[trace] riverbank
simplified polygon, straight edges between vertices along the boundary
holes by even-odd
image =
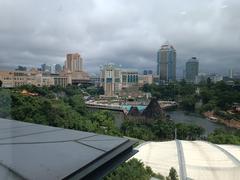
[[[186,113],[185,111],[181,110],[178,110],[174,111],[166,111],[167,115],[169,115],[171,120],[172,120],[176,123],[180,123],[193,124],[203,127],[205,130],[205,134],[206,136],[211,133],[214,132],[215,129],[223,129],[227,130],[228,129],[225,125],[218,123],[210,121],[210,120],[203,116],[197,113]]]
[[[213,111],[209,111],[202,114],[211,121],[217,123],[223,124],[228,127],[233,128],[240,129],[240,121],[234,120],[233,119],[229,120],[224,119],[219,116],[215,115]]]

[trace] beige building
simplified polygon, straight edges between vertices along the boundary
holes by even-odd
[[[2,87],[14,87],[14,77],[13,72],[5,71],[1,71],[0,74],[0,79],[2,82]]]
[[[67,54],[66,58],[65,65],[66,70],[68,70],[72,72],[78,72],[83,71],[83,59],[81,57],[79,53],[76,53],[72,54]]]
[[[8,88],[20,86],[28,84],[34,85],[39,87],[43,86],[47,86],[58,85],[65,87],[67,84],[71,84],[71,77],[69,76],[63,75],[59,75],[53,76],[49,75],[47,76],[42,74],[42,72],[35,70],[37,69],[32,69],[29,71],[1,71],[0,74],[0,79],[2,82],[2,87],[4,87]]]
[[[137,86],[138,84],[138,74],[137,70],[127,69],[123,69],[118,66],[114,64],[107,64],[101,68],[100,83],[101,86],[103,86],[105,94],[105,96],[114,96],[119,95],[122,89],[125,89],[133,86]]]
[[[87,72],[86,73],[83,69],[83,60],[79,53],[75,53],[73,54],[67,54],[65,64],[65,70],[64,72],[65,76],[71,76],[71,84],[75,84],[88,83],[90,82],[90,77]]]
[[[101,80],[101,86],[103,86],[105,94],[105,96],[113,96],[118,95],[121,89],[121,82],[120,84],[121,78],[121,71],[119,67],[113,64],[107,64],[106,66],[105,64],[103,68],[101,68],[100,82]]]
[[[61,74],[59,75],[52,75],[52,77],[54,81],[54,85],[56,86],[60,86],[65,87],[70,84],[72,84],[72,80],[70,75],[67,75]]]
[[[153,82],[153,75],[149,74],[150,75],[139,75],[138,78],[138,84],[139,86],[143,86],[145,84],[152,84]]]

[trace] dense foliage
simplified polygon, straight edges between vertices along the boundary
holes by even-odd
[[[178,180],[178,176],[176,171],[173,167],[170,169],[169,176],[165,179],[170,180]]]
[[[150,85],[147,84],[141,89],[145,92],[151,92],[152,96],[162,100],[174,100],[179,102],[181,108],[188,111],[196,111],[195,106],[197,102],[201,102],[202,105],[198,111],[202,112],[214,110],[225,110],[230,109],[233,103],[240,103],[240,84],[236,81],[233,85],[229,85],[222,81],[218,82],[214,84],[210,80],[206,83],[202,83],[198,85],[188,84],[184,81],[177,83],[171,83],[167,85],[158,85],[154,84]]]
[[[182,97],[185,97],[190,95],[194,95],[196,90],[196,86],[192,84],[188,84],[184,81],[183,81],[179,83],[171,83],[167,85],[158,85],[154,84],[148,85],[150,84],[145,84],[142,89],[145,92],[149,92],[153,95],[152,96],[162,100],[173,100],[177,101],[181,100]]]
[[[214,133],[209,134],[207,140],[213,143],[218,144],[231,144],[240,145],[240,130],[230,131],[225,131],[221,129],[218,129],[213,132]]]
[[[72,86],[68,86],[67,88],[55,87],[51,87],[49,88],[45,87],[41,88],[27,85],[28,86],[23,86],[13,90],[0,89],[0,96],[1,100],[0,105],[0,113],[1,117],[6,117],[18,120],[34,123],[79,130],[85,131],[89,131],[103,134],[116,135],[120,136],[121,134],[119,129],[115,127],[113,115],[107,111],[92,112],[90,113],[86,107],[83,98],[82,91],[78,87]],[[33,93],[37,93],[37,95],[20,94],[24,88],[26,91]]]
[[[230,108],[231,108],[232,104],[235,103],[240,103],[240,87],[238,83],[236,82],[235,81],[235,85],[228,85],[222,81],[215,84],[210,84],[206,86],[202,86],[201,89],[200,93],[200,97],[202,100],[203,104],[202,111],[213,110],[217,109],[226,110]]]
[[[204,132],[204,129],[201,127],[196,125],[192,125],[181,123],[174,123],[173,121],[169,120],[164,121],[158,120],[157,120],[152,123],[141,123],[130,121],[125,121],[122,126],[121,130],[124,135],[126,136],[133,137],[144,140],[148,141],[152,140],[156,141],[163,140],[170,140],[174,139],[175,135],[175,128],[177,131],[177,138],[180,139],[189,140],[193,140],[200,139]]]
[[[152,178],[153,177],[160,180],[178,180],[178,175],[176,170],[172,167],[169,172],[169,176],[165,177],[160,174],[157,174],[152,171],[150,167],[146,166],[140,161],[134,158],[124,163],[120,166],[113,172],[104,178],[104,180],[148,180]]]
[[[10,116],[11,110],[11,95],[9,90],[4,89],[0,89],[0,117],[6,118],[10,118],[11,114]]]
[[[143,163],[140,161],[134,158],[124,163],[120,166],[113,172],[104,178],[104,180],[148,180],[152,177],[155,177],[159,179],[159,180],[163,180],[165,179],[164,176],[160,175],[161,174],[156,174],[152,171],[150,167],[145,167]]]

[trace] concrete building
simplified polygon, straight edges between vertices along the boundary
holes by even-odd
[[[157,54],[157,75],[159,75],[160,79],[160,81],[164,83],[164,82],[175,81],[176,79],[176,51],[172,45],[171,46],[168,42],[161,46],[161,47]]]
[[[121,78],[120,76],[121,80],[120,78],[122,88],[129,88],[127,87],[137,86],[138,84],[138,71],[135,69],[121,69],[121,76],[120,74]]]
[[[9,88],[16,87],[29,84],[32,85],[40,87],[43,86],[48,86],[57,85],[65,87],[67,84],[71,84],[71,76],[62,75],[56,74],[45,74],[41,71],[39,71],[35,69],[31,69],[30,71],[1,71],[0,74],[0,79],[2,82],[2,87]]]
[[[73,54],[67,54],[65,64],[65,68],[70,71],[73,72],[78,72],[83,71],[83,60],[80,55],[79,53],[75,53]]]
[[[195,82],[195,79],[197,75],[198,77],[199,69],[199,62],[196,57],[193,57],[187,61],[186,64],[186,81],[189,82],[193,82],[191,83]]]
[[[105,96],[114,96],[120,93],[121,87],[121,71],[120,67],[114,64],[106,64],[108,65],[104,65],[101,69],[101,76],[100,74],[101,82],[101,86],[103,86],[105,94]]]
[[[101,69],[101,73],[100,77],[101,81],[101,86],[103,86],[105,92],[105,96],[114,96],[119,95],[120,91],[125,88],[127,88],[138,85],[138,74],[137,70],[131,69],[123,69],[117,65],[113,64],[106,64],[108,65],[104,65]]]
[[[150,75],[138,75],[138,85],[141,86],[145,85],[146,84],[152,84],[153,82],[153,75],[149,74]]]
[[[69,76],[70,75],[72,80],[72,84],[79,85],[77,84],[81,84],[90,83],[90,77],[87,72],[86,73],[83,69],[83,60],[79,53],[75,53],[73,54],[67,54],[64,68],[65,66],[64,72],[65,70],[65,75]]]
[[[71,80],[69,76],[57,76],[53,75],[51,76],[53,79],[55,87],[56,86],[66,87],[68,84],[71,84]]]
[[[223,80],[223,76],[218,74],[211,74],[207,77],[209,77],[213,83],[216,83]]]
[[[0,80],[2,83],[2,87],[7,87],[5,88],[14,87],[14,77],[13,72],[7,71],[1,71],[0,74]]]

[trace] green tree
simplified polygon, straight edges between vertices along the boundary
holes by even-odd
[[[181,104],[182,108],[185,110],[190,111],[194,111],[195,110],[195,106],[196,102],[197,102],[195,97],[193,96],[187,96],[183,98]]]
[[[134,158],[130,160],[126,162],[125,162],[115,170],[104,178],[104,180],[148,180],[152,177],[156,177],[161,180],[163,180],[165,179],[162,175],[153,173],[153,172],[150,167],[145,167],[143,163],[140,161]]]
[[[176,171],[173,167],[170,169],[169,176],[168,175],[167,180],[178,180],[178,176]]]
[[[11,95],[9,90],[4,89],[0,89],[0,117],[5,118],[10,118],[11,108]]]
[[[87,114],[87,109],[84,101],[82,95],[76,94],[78,95],[74,95],[70,97],[69,96],[68,102],[71,107],[76,111],[82,115]]]

